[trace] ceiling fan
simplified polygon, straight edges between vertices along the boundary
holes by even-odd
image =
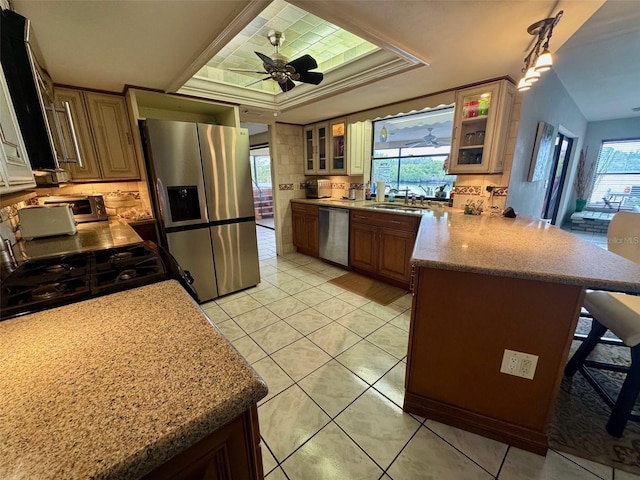
[[[284,40],[284,33],[275,31],[269,31],[267,36],[270,42],[275,48],[275,52],[269,56],[258,52],[254,52],[263,62],[264,71],[259,71],[229,68],[229,70],[239,72],[262,74],[268,75],[266,77],[251,83],[247,86],[266,80],[272,79],[277,82],[283,92],[287,92],[291,90],[295,87],[294,81],[316,85],[320,84],[323,79],[323,74],[319,72],[309,72],[318,66],[316,60],[307,54],[289,62],[278,50]]]
[[[427,128],[428,134],[424,136],[422,140],[412,142],[408,142],[405,146],[412,147],[422,146],[433,147],[437,147],[450,144],[442,141],[438,141],[438,138],[432,134],[433,127],[430,128]]]

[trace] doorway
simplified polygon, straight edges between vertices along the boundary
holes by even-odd
[[[550,173],[547,182],[547,188],[543,204],[541,215],[543,219],[549,220],[551,224],[555,225],[557,220],[561,197],[563,192],[573,143],[574,139],[559,132],[556,138],[555,145]]]
[[[274,230],[274,211],[273,196],[271,174],[271,162],[269,146],[259,146],[250,148],[250,160],[252,179],[254,206],[255,216],[257,225]]]

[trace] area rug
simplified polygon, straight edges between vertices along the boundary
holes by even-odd
[[[563,378],[549,427],[548,438],[550,448],[571,454],[635,474],[640,475],[640,423],[629,421],[622,438],[613,437],[606,432],[605,427],[611,411],[595,392],[580,373],[576,373],[573,378]],[[629,348],[602,345],[598,345],[590,357],[591,359],[625,364],[629,363]],[[624,378],[621,374],[592,370],[594,375],[615,399]],[[577,331],[588,332],[590,321],[581,318]],[[574,341],[571,355],[580,343]],[[636,410],[640,411],[640,406],[637,402]]]
[[[347,290],[353,293],[373,301],[381,305],[387,305],[400,298],[407,293],[407,290],[392,286],[356,273],[350,272],[339,277],[332,279],[329,282]]]

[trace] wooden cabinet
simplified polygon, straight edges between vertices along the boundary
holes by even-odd
[[[66,88],[55,89],[56,107],[68,110],[75,130],[75,135],[70,131],[63,131],[63,137],[70,137],[71,144],[75,141],[80,160],[70,166],[73,181],[132,180],[140,178],[125,100],[122,96],[98,93]]]
[[[305,166],[304,171],[305,175],[323,175],[329,173],[329,162],[328,158],[329,152],[329,125],[326,123],[319,123],[321,124],[310,125],[304,128],[304,144]]]
[[[196,480],[262,480],[264,476],[259,441],[260,441],[257,412],[255,406],[246,412],[217,430],[213,433],[164,464],[143,478],[147,480],[183,479]]]
[[[368,273],[402,287],[408,287],[411,279],[411,268],[410,261],[415,243],[420,217],[416,216],[370,212],[359,210],[352,210],[350,218],[350,265],[353,269]]]
[[[9,93],[3,69],[0,64],[0,190],[3,194],[26,189],[35,186],[35,182],[21,132]]]
[[[319,233],[318,229],[319,219],[319,208],[315,205],[295,203],[291,203],[292,217],[293,243],[299,252],[305,254],[317,257],[319,254]]]
[[[478,173],[498,173],[502,171],[504,160],[504,148],[507,138],[513,103],[515,95],[515,87],[508,80],[501,80],[483,85],[460,90],[456,92],[454,127],[448,174]]]

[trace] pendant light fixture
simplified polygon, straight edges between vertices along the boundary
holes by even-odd
[[[550,70],[553,64],[552,56],[549,50],[549,41],[552,35],[554,27],[556,26],[563,14],[561,10],[555,17],[547,18],[539,21],[529,26],[527,32],[531,35],[537,36],[536,42],[524,60],[524,66],[522,70],[523,76],[518,84],[518,91],[524,91],[529,90],[533,84],[540,79],[540,73]]]

